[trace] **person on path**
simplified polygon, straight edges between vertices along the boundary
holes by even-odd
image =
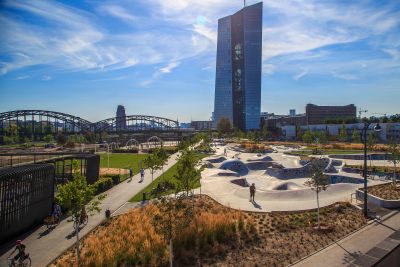
[[[144,170],[142,167],[140,170],[141,179],[140,181],[141,183],[144,179]]]
[[[133,174],[131,167],[129,170],[129,177],[132,178]]]
[[[252,185],[250,187],[250,200],[251,202],[255,202],[254,197],[255,199],[255,194],[256,188],[254,183],[252,183]]]
[[[25,258],[26,255],[25,250],[26,246],[23,244],[21,240],[17,240],[15,249],[11,252],[10,257],[17,251],[18,252],[17,255],[12,258],[11,266],[13,266],[16,264],[14,263],[18,261],[22,262]]]

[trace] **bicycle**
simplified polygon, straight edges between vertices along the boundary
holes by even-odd
[[[8,259],[8,266],[11,267],[30,267],[31,265],[31,259],[29,255],[30,254],[24,254],[26,255],[22,258],[19,258],[16,263],[13,259],[13,257],[9,258]]]

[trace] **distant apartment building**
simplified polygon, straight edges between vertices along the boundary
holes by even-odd
[[[312,104],[307,104],[306,109],[306,124],[310,125],[315,124],[323,124],[330,120],[339,120],[356,119],[356,106],[353,104],[342,106],[320,106]]]
[[[196,130],[210,130],[212,127],[212,121],[191,121],[191,128],[192,128]]]
[[[293,117],[296,116],[296,110],[294,109],[290,109],[289,111],[289,115]]]
[[[125,107],[122,105],[118,105],[116,115],[116,130],[125,130],[126,128],[126,118]]]
[[[305,125],[306,123],[306,115],[304,114],[293,114],[293,113],[289,115],[276,115],[273,113],[261,112],[261,117],[264,121],[264,125],[266,125],[268,129],[269,128],[274,128],[286,125]]]
[[[360,133],[364,127],[364,123],[354,123],[352,124],[319,124],[305,125],[298,127],[294,125],[284,125],[277,127],[280,128],[283,136],[287,140],[295,140],[297,136],[302,136],[308,129],[312,132],[326,132],[330,136],[338,136],[343,125],[345,128],[348,142],[352,140],[352,135],[355,130],[358,133]],[[374,132],[373,127],[374,129],[375,124],[373,122],[369,127],[367,133],[369,134],[370,132],[375,133],[379,141],[386,142],[392,140],[400,141],[400,123],[380,123],[382,130],[379,132]]]

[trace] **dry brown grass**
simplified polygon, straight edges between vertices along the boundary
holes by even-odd
[[[208,197],[196,197],[194,204],[196,212],[192,223],[174,238],[174,253],[176,266],[194,266],[198,262],[205,266],[285,266],[335,241],[361,227],[366,223],[361,212],[355,209],[347,203],[341,203],[338,207],[330,206],[321,209],[321,220],[330,227],[330,231],[321,232],[313,230],[312,226],[316,221],[316,212],[312,211],[292,213],[268,213],[242,212],[224,207]],[[166,242],[153,226],[151,219],[156,212],[157,206],[149,205],[142,210],[138,209],[113,219],[108,225],[99,227],[83,241],[82,256],[83,266],[168,266],[168,252]],[[75,266],[74,260],[75,256],[71,249],[53,265],[58,266]]]
[[[398,181],[395,185],[391,183],[384,184],[368,187],[368,194],[370,194],[383,199],[388,200],[400,200],[400,184]]]

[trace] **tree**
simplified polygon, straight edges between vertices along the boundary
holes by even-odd
[[[262,129],[261,132],[261,138],[264,140],[268,140],[269,134],[268,130],[266,125],[263,125],[265,126],[260,129]]]
[[[319,198],[319,194],[322,190],[326,190],[329,184],[329,180],[328,176],[324,174],[324,168],[322,160],[314,158],[313,158],[310,163],[310,170],[311,178],[305,183],[313,189],[316,193],[317,203],[317,219],[318,229],[320,229],[320,215]]]
[[[73,179],[66,184],[57,186],[58,192],[57,191],[56,202],[58,203],[63,207],[67,209],[72,218],[73,222],[73,226],[75,231],[76,237],[76,246],[78,265],[79,267],[79,233],[80,217],[82,211],[85,205],[90,214],[96,211],[100,212],[99,206],[102,199],[104,199],[106,195],[102,194],[94,198],[95,193],[98,187],[98,183],[88,185],[85,177],[79,173],[79,169],[78,162],[74,159],[73,164]]]
[[[157,158],[159,162],[158,166],[161,167],[162,171],[162,174],[164,174],[164,170],[163,168],[166,163],[167,163],[168,159],[168,155],[164,148],[160,148],[155,150],[157,151],[153,152],[155,153]]]
[[[303,135],[303,142],[307,144],[311,144],[313,140],[313,136],[310,130],[311,129],[307,129],[307,130]]]
[[[353,129],[352,136],[352,141],[355,143],[359,143],[361,142],[360,135],[360,131],[356,130],[358,129]]]
[[[196,157],[196,153],[192,150],[186,150],[182,152],[182,153],[177,164],[177,170],[174,176],[178,182],[178,186],[177,191],[185,191],[187,196],[189,195],[189,191],[191,191],[200,180],[201,174],[202,169],[196,168],[199,160]]]
[[[160,161],[156,153],[154,153],[152,154],[147,156],[145,160],[143,161],[146,167],[149,168],[152,176],[152,182],[153,180],[154,172],[159,169],[160,169],[161,165],[160,166]]]
[[[66,138],[63,133],[59,133],[57,136],[56,140],[58,145],[64,145],[66,142],[67,141]]]
[[[44,141],[47,143],[50,143],[54,141],[53,136],[50,134],[49,134],[44,137]]]
[[[345,142],[347,139],[347,135],[346,126],[343,124],[340,129],[339,131],[339,135],[338,138],[341,142]]]
[[[389,161],[393,163],[394,166],[393,177],[392,181],[394,186],[396,183],[396,166],[399,162],[400,164],[400,144],[394,141],[396,140],[392,139],[388,145],[388,152],[390,153],[389,157]]]
[[[169,198],[163,197],[154,204],[158,207],[158,212],[153,218],[153,223],[156,229],[160,229],[163,234],[166,241],[169,241],[170,259],[170,266],[173,267],[173,238],[177,237],[181,231],[187,227],[192,222],[193,216],[193,208],[184,196],[180,196],[176,198]]]
[[[222,117],[219,121],[217,125],[217,129],[220,135],[225,135],[227,133],[231,132],[232,127],[231,123],[229,119],[225,117]]]

